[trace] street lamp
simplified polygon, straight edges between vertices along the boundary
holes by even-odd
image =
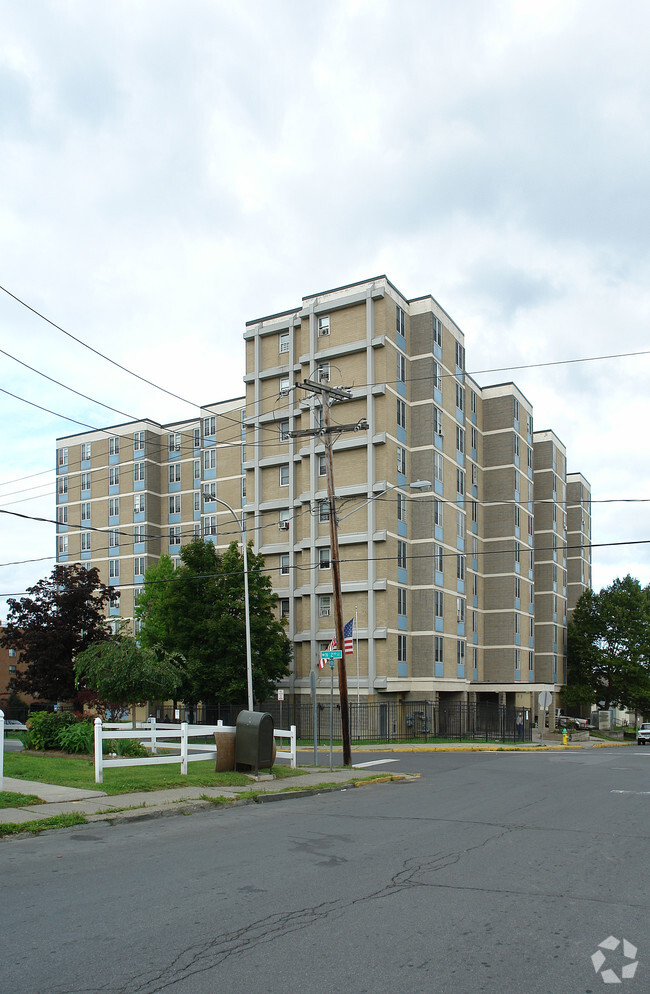
[[[233,508],[224,500],[211,494],[202,493],[203,500],[218,503],[224,506],[230,511],[236,522],[240,531],[243,551],[244,577],[245,621],[246,643],[248,711],[253,711],[252,655],[251,650],[250,619],[250,609],[248,575],[247,546],[244,523],[244,513],[242,509],[241,521]]]

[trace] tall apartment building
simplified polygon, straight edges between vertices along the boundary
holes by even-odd
[[[567,478],[565,449],[552,432],[534,432],[532,405],[513,382],[481,387],[466,372],[464,335],[432,296],[407,300],[384,276],[303,298],[297,307],[246,323],[246,398],[208,406],[195,421],[163,426],[149,422],[59,439],[59,558],[89,558],[122,593],[110,611],[130,618],[145,564],[199,534],[225,547],[239,531],[224,506],[204,501],[201,490],[245,511],[247,535],[264,558],[294,645],[294,663],[285,688],[297,695],[309,693],[311,673],[334,634],[332,574],[323,423],[323,395],[302,388],[305,380],[348,389],[352,399],[331,406],[331,423],[360,427],[334,436],[334,463],[344,621],[355,618],[355,653],[347,658],[350,693],[367,699],[488,700],[534,708],[539,690],[557,691],[564,677],[567,596],[571,607],[589,580],[583,548],[588,535],[589,485],[579,473]],[[85,537],[85,520],[102,529]],[[567,582],[567,535],[572,539]],[[318,690],[329,691],[329,673]]]

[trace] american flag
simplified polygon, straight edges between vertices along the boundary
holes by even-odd
[[[353,632],[354,618],[344,625],[344,653],[345,655],[353,653]],[[331,651],[337,649],[337,640],[335,635],[328,645],[327,651]],[[319,661],[319,668],[323,668],[326,661],[322,657]]]

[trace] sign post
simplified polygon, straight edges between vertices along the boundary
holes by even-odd
[[[314,765],[318,767],[318,743],[317,720],[317,706],[316,683],[317,679],[315,670],[310,670],[310,689],[312,697],[312,709],[314,752]]]
[[[552,694],[546,690],[540,692],[538,696],[538,701],[541,714],[540,713],[541,727],[541,742],[543,745],[544,739],[544,732],[546,717],[546,713],[552,701]]]
[[[329,762],[329,768],[331,772],[333,768],[333,702],[334,680],[334,672],[335,660],[340,660],[344,657],[342,650],[326,650],[321,652],[321,658],[329,663],[331,671],[330,711],[330,739]]]

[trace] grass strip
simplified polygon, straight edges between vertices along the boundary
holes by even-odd
[[[29,794],[16,793],[8,791],[0,791],[0,809],[15,808],[31,805],[35,805],[44,803],[39,797]]]
[[[82,814],[78,812],[62,814],[43,819],[22,823],[12,823],[0,824],[0,837],[25,833],[28,833],[36,835],[48,830],[65,828],[87,823],[86,817]]]

